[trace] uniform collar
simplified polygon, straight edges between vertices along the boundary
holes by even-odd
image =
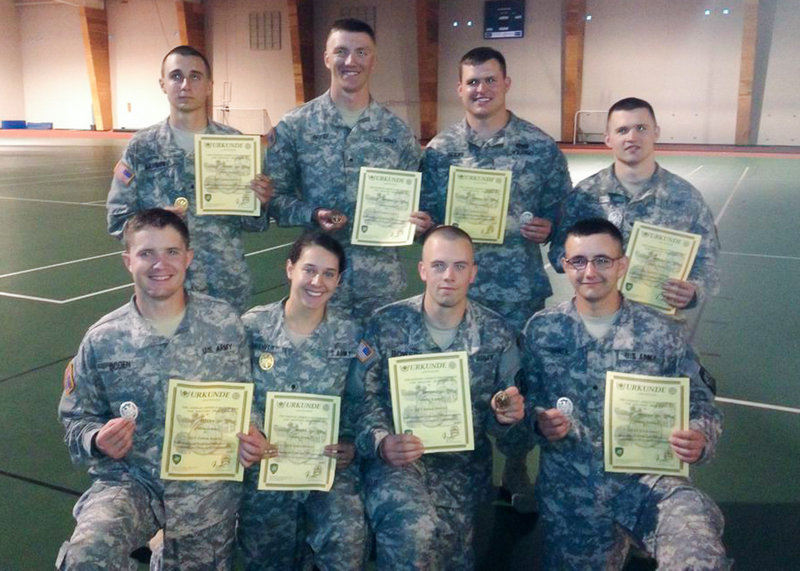
[[[474,305],[468,299],[465,314],[458,326],[453,342],[447,351],[455,351],[466,350],[469,356],[479,352],[481,345],[480,327],[476,320]],[[424,293],[410,299],[411,306],[415,309],[418,322],[414,330],[409,332],[412,344],[418,346],[430,347],[436,351],[440,350],[430,334],[425,317],[423,307]]]
[[[629,202],[639,201],[651,196],[656,196],[657,200],[666,198],[664,181],[665,177],[665,171],[656,162],[656,168],[652,176],[648,180],[639,192],[634,195],[625,188],[616,176],[613,163],[609,168],[600,171],[603,179],[603,186],[607,188],[613,188],[613,192],[627,197]]]
[[[376,130],[380,128],[379,115],[383,107],[370,95],[370,101],[356,124],[359,130]],[[345,123],[336,105],[333,101],[331,95],[330,90],[328,90],[320,98],[323,104],[322,108],[325,114],[325,118],[332,126],[350,129]]]
[[[158,334],[139,312],[135,302],[135,293],[131,298],[128,304],[128,308],[131,325],[130,339],[137,349],[168,344],[170,340]],[[190,328],[190,324],[194,322],[196,310],[195,298],[192,292],[185,290],[186,298],[186,311],[182,320],[177,329],[173,338],[185,332]]]
[[[506,147],[512,143],[517,131],[517,127],[519,120],[512,111],[508,111],[509,117],[507,124],[490,138],[488,140],[480,137],[469,124],[465,118],[459,125],[460,133],[469,144],[480,148],[487,147]]]
[[[633,342],[634,320],[631,302],[623,296],[618,317],[612,327],[612,336],[613,334],[612,346],[614,350],[632,350],[633,346]],[[586,347],[595,343],[608,343],[607,338],[597,339],[593,338],[588,332],[577,310],[575,302],[575,297],[573,297],[567,311],[567,315],[572,319],[574,335],[575,345],[581,348]]]

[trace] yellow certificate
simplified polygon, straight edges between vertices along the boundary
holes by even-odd
[[[684,377],[674,378],[645,376],[608,371],[606,378],[604,429],[604,460],[606,472],[617,472],[688,476],[689,466],[674,455],[669,444],[669,437],[674,429],[687,430],[689,425],[689,403],[690,379]]]
[[[261,202],[250,188],[250,181],[261,172],[261,149],[259,136],[231,135],[195,135],[195,173],[196,207],[198,215],[236,215],[259,216],[261,212]]]
[[[462,451],[474,450],[474,438],[469,369],[467,352],[436,353],[389,358],[389,375],[395,434],[412,434],[421,438],[426,453]]]
[[[170,378],[168,392],[167,407],[160,478],[172,480],[222,480],[243,481],[244,469],[238,461],[239,442],[236,434],[240,432],[247,433],[249,429],[253,388],[253,383],[207,382],[192,382]]]
[[[668,314],[674,314],[676,310],[663,299],[662,284],[670,278],[686,280],[692,268],[701,240],[701,235],[689,233],[637,221],[634,224],[625,255],[630,259],[629,268],[620,285],[620,289],[627,299],[650,305]]]
[[[504,240],[512,177],[511,171],[503,171],[450,166],[446,210],[446,224],[457,226],[468,233],[474,242],[483,243],[502,244]]]
[[[330,491],[334,481],[337,460],[323,455],[324,446],[338,443],[340,403],[340,397],[326,395],[295,393],[267,392],[265,419],[265,431],[270,442],[278,447],[278,456],[262,460],[258,484],[258,490],[288,491],[309,490]]]
[[[351,239],[352,244],[366,246],[405,246],[413,243],[416,227],[408,221],[410,214],[419,209],[421,178],[421,173],[415,172],[361,167],[359,181],[357,201]]]

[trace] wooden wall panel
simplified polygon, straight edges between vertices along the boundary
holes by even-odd
[[[744,22],[742,38],[741,59],[735,140],[735,145],[753,145],[757,143],[757,130],[753,124],[754,111],[753,107],[754,81],[756,70],[756,60],[758,41],[758,20],[760,0],[744,0],[743,9]]]
[[[580,110],[581,102],[582,78],[585,32],[586,0],[563,0],[564,21],[562,30],[561,95],[561,141],[572,141],[575,123],[575,113]]]
[[[416,0],[418,59],[418,77],[420,101],[420,136],[424,144],[437,134],[438,118],[437,112],[438,104],[439,6],[439,0]]]
[[[288,0],[288,15],[291,44],[295,90],[295,97],[297,106],[314,98],[314,42],[313,17],[313,0]]]
[[[85,54],[92,97],[95,128],[102,131],[113,129],[109,52],[107,15],[105,10],[92,8],[80,7],[80,15]]]
[[[177,17],[181,44],[191,46],[205,54],[205,15],[203,6],[201,4],[176,0]]]

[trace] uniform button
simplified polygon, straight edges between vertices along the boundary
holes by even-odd
[[[596,384],[594,387],[593,385],[593,390],[595,391],[599,390],[599,388]]]
[[[291,387],[292,391],[293,390],[297,388],[297,385],[296,384],[292,384]]]
[[[348,159],[349,162],[353,162],[353,158],[351,157],[349,158]]]

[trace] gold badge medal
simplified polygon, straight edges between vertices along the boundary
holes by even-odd
[[[186,210],[188,208],[189,204],[188,199],[185,197],[180,197],[175,200],[174,205],[176,207],[182,210]]]
[[[510,396],[506,392],[501,390],[496,394],[495,398],[495,402],[498,409],[504,409],[508,407],[510,403]]]
[[[262,370],[267,371],[272,369],[275,361],[274,356],[270,353],[262,353],[259,359],[259,366]]]

